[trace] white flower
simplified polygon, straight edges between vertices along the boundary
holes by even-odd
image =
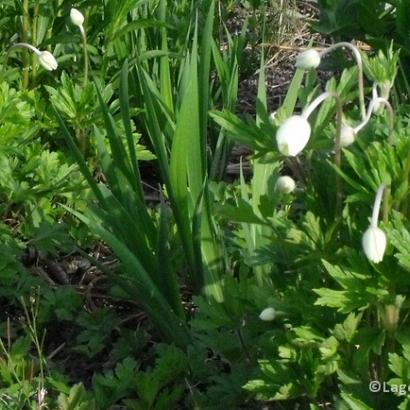
[[[71,22],[75,25],[79,27],[80,27],[83,25],[84,21],[84,17],[82,13],[78,10],[74,8],[72,8],[70,12],[70,14]]]
[[[280,176],[277,181],[275,187],[276,190],[282,193],[287,194],[293,192],[296,186],[295,182],[291,177],[287,176]]]
[[[39,406],[42,408],[43,408],[45,398],[47,394],[47,390],[45,388],[41,388],[37,393],[37,397]]]
[[[382,261],[386,247],[387,240],[384,232],[377,226],[378,222],[378,217],[380,210],[381,202],[384,189],[383,183],[378,189],[376,195],[372,213],[371,222],[369,228],[365,232],[362,238],[362,244],[363,250],[366,256],[371,262],[378,263]]]
[[[58,64],[54,56],[48,51],[41,51],[38,55],[39,60],[40,64],[47,70],[52,71],[58,68]]]
[[[342,125],[341,132],[340,140],[341,144],[342,147],[346,147],[350,145],[354,142],[356,138],[356,134],[355,129],[347,125]]]
[[[307,144],[309,140],[311,132],[311,128],[307,119],[299,115],[293,115],[284,121],[279,128],[276,135],[276,139],[279,151],[284,155],[289,156],[296,156],[302,151]]]
[[[274,308],[270,307],[269,307],[267,308],[266,308],[260,313],[259,318],[263,321],[272,321],[274,320],[276,316],[276,312]]]
[[[41,51],[35,47],[27,43],[15,43],[10,49],[22,47],[20,48],[26,48],[35,53],[37,56],[41,65],[47,70],[50,71],[57,69],[58,65],[58,64],[54,56],[48,51]]]
[[[387,242],[385,233],[379,228],[375,226],[370,226],[363,235],[362,242],[363,249],[366,256],[369,260],[375,263],[378,263],[382,261],[386,247]]]
[[[319,52],[313,49],[310,49],[303,52],[296,57],[296,64],[295,64],[297,68],[304,69],[306,70],[318,67],[321,61],[321,58]]]

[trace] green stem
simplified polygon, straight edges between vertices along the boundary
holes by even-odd
[[[407,155],[407,157],[406,162],[404,170],[405,184],[405,192],[407,192],[408,187],[408,183],[410,175],[410,148]],[[406,215],[407,215],[408,207],[408,202],[405,194],[404,198],[404,202],[402,204],[402,212]]]
[[[358,70],[358,77],[359,99],[360,108],[362,119],[364,119],[366,115],[365,103],[364,92],[364,81],[363,68],[363,64],[359,49],[351,43],[345,42],[339,42],[329,47],[320,53],[322,58],[325,55],[338,48],[348,48],[352,53],[356,61],[357,66]]]
[[[29,33],[29,0],[23,0],[23,8],[22,35],[22,39],[24,43],[28,43]],[[27,88],[29,84],[29,56],[28,51],[24,50],[23,53],[23,79],[22,84],[23,90]]]
[[[340,170],[341,166],[341,134],[343,111],[341,99],[337,93],[333,91],[328,91],[321,94],[306,107],[303,112],[302,115],[306,120],[323,101],[330,97],[335,99],[336,103],[336,128],[335,151],[335,164]],[[336,172],[336,179],[335,183],[336,187],[336,215],[340,215],[342,211],[342,201],[341,182],[340,175]]]
[[[240,344],[243,351],[249,364],[253,364],[253,361],[251,356],[248,350],[244,341],[241,329],[241,327],[240,326],[237,330],[237,333]]]
[[[83,27],[84,26],[80,26],[81,36],[82,34],[83,46],[84,66],[84,80],[83,84],[85,88],[86,87],[88,82],[88,60],[87,43],[87,39],[85,31]]]
[[[393,142],[394,120],[394,113],[393,109],[391,105],[388,101],[386,101],[382,103],[386,106],[389,118],[389,119],[388,142],[390,146],[393,146],[394,140]],[[390,212],[391,203],[391,188],[389,184],[386,188],[384,201],[383,204],[383,220],[384,224],[388,224],[388,216]]]
[[[32,42],[34,46],[37,46],[37,27],[38,19],[40,4],[40,0],[36,0],[36,2],[33,15],[32,24],[32,29],[31,34],[32,38]],[[37,57],[33,54],[31,58],[32,64],[32,80],[33,86],[34,86],[37,73]]]
[[[342,105],[341,101],[338,95],[334,93],[334,97],[336,101],[336,111],[337,115],[336,122],[336,131],[335,154],[335,165],[341,170],[341,149],[342,151],[341,140],[342,116],[343,116]],[[341,179],[339,173],[336,173],[336,214],[341,216],[342,210],[342,198]]]

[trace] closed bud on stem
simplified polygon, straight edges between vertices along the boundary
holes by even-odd
[[[275,185],[275,189],[281,193],[286,194],[288,194],[294,191],[296,187],[296,184],[292,177],[286,176],[280,176],[277,181]]]
[[[383,306],[380,312],[381,316],[381,321],[384,328],[389,332],[394,332],[397,328],[398,323],[399,319],[400,307],[397,306],[393,304],[389,304],[391,305],[387,305]]]
[[[76,26],[80,27],[83,25],[84,21],[84,15],[78,10],[74,8],[72,8],[70,12],[70,17],[72,24],[76,25]]]
[[[274,320],[276,316],[276,312],[274,308],[270,307],[269,307],[267,308],[266,308],[260,313],[259,318],[263,321],[272,321]]]
[[[384,189],[384,185],[381,185],[377,192],[373,209],[371,223],[369,227],[365,232],[362,238],[362,244],[363,250],[367,258],[372,262],[377,263],[381,262],[384,256],[385,251],[387,243],[387,239],[385,233],[377,226],[378,222],[378,217],[380,209],[381,201]]]
[[[355,141],[356,137],[356,133],[353,127],[349,126],[350,125],[343,124],[341,130],[340,138],[340,142],[342,147],[346,147],[350,145]]]
[[[387,242],[385,233],[379,228],[375,226],[370,226],[365,232],[362,239],[362,244],[364,252],[366,256],[371,262],[378,263],[382,261],[386,247]]]
[[[309,49],[299,54],[296,58],[296,62],[295,64],[297,68],[307,70],[317,68],[320,64],[321,60],[320,53],[317,51],[313,49]]]

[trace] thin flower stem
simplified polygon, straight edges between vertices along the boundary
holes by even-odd
[[[388,116],[388,144],[392,147],[394,142],[393,138],[394,124],[394,111],[391,105],[387,99],[381,97],[377,97],[377,89],[373,87],[373,98],[368,107],[367,113],[365,118],[362,123],[357,126],[354,130],[356,134],[368,123],[375,108],[379,105],[383,105],[387,108]],[[390,205],[391,189],[388,185],[385,190],[385,196],[383,204],[383,221],[386,225],[388,221],[388,216],[390,212]],[[410,171],[410,162],[408,168],[406,167],[406,176]]]
[[[36,1],[33,14],[31,36],[33,44],[37,45],[37,31],[38,19],[40,4],[40,0],[36,0]],[[32,61],[32,86],[34,86],[37,73],[37,63],[36,58],[33,54],[31,61]]]
[[[405,192],[407,192],[409,178],[410,176],[410,151],[409,149],[407,156],[406,164],[404,169],[405,183],[406,188]],[[402,205],[402,212],[406,215],[407,215],[408,207],[408,202],[406,196],[404,197],[404,201]]]
[[[253,364],[253,360],[248,350],[244,341],[242,333],[241,328],[238,328],[237,331],[238,338],[243,351],[249,364]]]
[[[354,131],[356,134],[367,125],[376,106],[379,105],[385,105],[387,109],[389,117],[389,126],[388,141],[390,145],[393,145],[393,140],[394,118],[394,113],[393,109],[391,105],[387,99],[380,97],[378,97],[371,100],[369,104],[368,109],[366,115],[363,120],[359,125],[354,128]]]
[[[23,43],[27,43],[29,40],[29,0],[23,0],[23,4],[22,31],[22,35]],[[29,56],[27,52],[23,52],[23,80],[22,84],[23,90],[27,88],[29,84]]]
[[[88,82],[88,61],[87,42],[87,38],[86,33],[83,26],[81,25],[79,28],[82,36],[83,44],[84,67],[84,80],[83,84],[85,88]]]
[[[357,47],[350,43],[346,42],[339,42],[322,51],[319,55],[322,57],[327,54],[338,48],[343,48],[343,47],[347,48],[351,50],[356,61],[358,69],[358,76],[359,96],[359,100],[360,108],[362,119],[364,119],[366,115],[365,103],[364,94],[364,83],[363,68],[363,64],[361,56],[359,51]]]
[[[12,49],[21,47],[22,48],[26,48],[33,52],[37,55],[40,55],[41,52],[35,47],[27,43],[17,43],[10,47],[8,52],[9,54]]]
[[[333,96],[336,102],[336,128],[335,151],[335,165],[341,170],[341,153],[342,149],[341,140],[341,136],[342,122],[343,114],[342,103],[339,96],[335,93]],[[339,173],[336,173],[336,182],[335,180],[336,188],[336,215],[340,215],[342,212],[342,198],[341,179]]]
[[[380,185],[377,191],[373,208],[371,222],[371,227],[377,227],[378,223],[378,220],[383,193],[385,186],[383,183],[382,185]]]
[[[336,93],[331,91],[328,91],[321,94],[308,105],[303,111],[301,115],[302,115],[307,121],[309,117],[323,101],[330,97],[334,97],[338,95]]]
[[[341,135],[343,112],[342,104],[341,100],[339,96],[336,92],[332,91],[328,91],[321,94],[308,105],[302,113],[302,116],[307,120],[312,113],[325,99],[330,98],[334,98],[336,103],[336,127],[335,150],[335,164],[340,170],[341,166]],[[336,187],[336,215],[340,214],[342,210],[341,208],[342,204],[341,180],[339,175],[340,174],[336,173],[336,179],[335,183]]]

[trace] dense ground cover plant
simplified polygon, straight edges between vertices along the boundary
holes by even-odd
[[[248,28],[262,34],[277,10],[268,2],[160,1],[51,2],[22,0],[20,9],[7,0],[0,5],[7,27],[0,39],[9,53],[0,63],[0,122],[1,201],[0,300],[5,307],[0,328],[0,399],[5,408],[115,409],[313,408],[333,407],[359,409],[408,407],[408,278],[408,208],[410,160],[407,108],[392,98],[398,67],[398,54],[394,48],[368,56],[343,43],[324,50],[308,50],[295,58],[295,72],[281,106],[272,114],[267,107],[265,48],[261,46],[255,120],[238,112],[238,82],[246,67],[248,44],[258,45],[258,35],[249,37]],[[315,70],[336,47],[349,48],[359,65],[342,70],[320,87]],[[239,4],[253,11],[243,30],[234,36],[223,21]],[[225,178],[233,146],[238,143],[250,149],[240,160],[238,178]],[[147,193],[147,185],[155,185],[159,196],[152,202]],[[71,261],[72,254],[85,258]]]

